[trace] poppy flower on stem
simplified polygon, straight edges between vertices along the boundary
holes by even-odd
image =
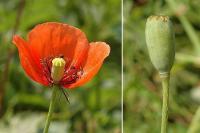
[[[101,67],[105,58],[109,55],[110,51],[110,46],[103,42],[93,42],[89,43],[84,33],[79,29],[69,25],[55,22],[48,22],[41,24],[37,25],[28,35],[28,39],[25,40],[16,34],[13,38],[13,43],[17,46],[19,53],[20,61],[23,68],[28,76],[33,80],[45,86],[53,87],[52,97],[51,99],[49,111],[45,128],[44,132],[48,132],[48,128],[50,123],[50,118],[54,107],[56,94],[60,87],[70,89],[78,87],[86,83],[94,77],[97,73]]]

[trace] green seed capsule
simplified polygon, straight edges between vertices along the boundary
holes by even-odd
[[[62,58],[54,58],[52,61],[51,76],[53,80],[53,81],[55,84],[59,82],[62,78],[64,74],[65,65],[66,63],[64,59]]]
[[[160,74],[169,73],[172,67],[174,60],[175,53],[174,34],[172,23],[169,18],[170,17],[164,16],[150,16],[147,20],[145,33],[146,35],[146,41],[150,57],[151,60],[156,69],[158,70]]]

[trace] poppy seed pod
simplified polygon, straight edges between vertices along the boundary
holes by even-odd
[[[62,78],[64,74],[65,65],[66,63],[64,59],[62,58],[56,58],[52,60],[52,61],[51,76],[53,80],[55,83],[59,82]]]
[[[146,24],[146,28],[145,32],[146,36],[146,41],[150,57],[151,60],[156,69],[158,70],[161,75],[164,74],[169,73],[172,67],[174,60],[175,53],[174,34],[172,23],[169,18],[168,16],[150,16],[147,20]]]

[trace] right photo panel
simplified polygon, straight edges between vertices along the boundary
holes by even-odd
[[[123,0],[123,23],[124,27],[123,32],[123,71],[124,75],[123,82],[123,90],[124,94],[123,99],[124,125],[124,133],[200,133],[200,16],[200,1],[190,0]]]

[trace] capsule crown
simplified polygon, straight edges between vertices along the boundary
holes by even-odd
[[[168,16],[151,16],[147,19],[145,32],[146,38],[147,47],[148,49],[150,58],[152,62],[152,63],[159,72],[160,73],[169,73],[173,65],[175,55],[175,51],[174,34],[172,23],[169,18]]]

